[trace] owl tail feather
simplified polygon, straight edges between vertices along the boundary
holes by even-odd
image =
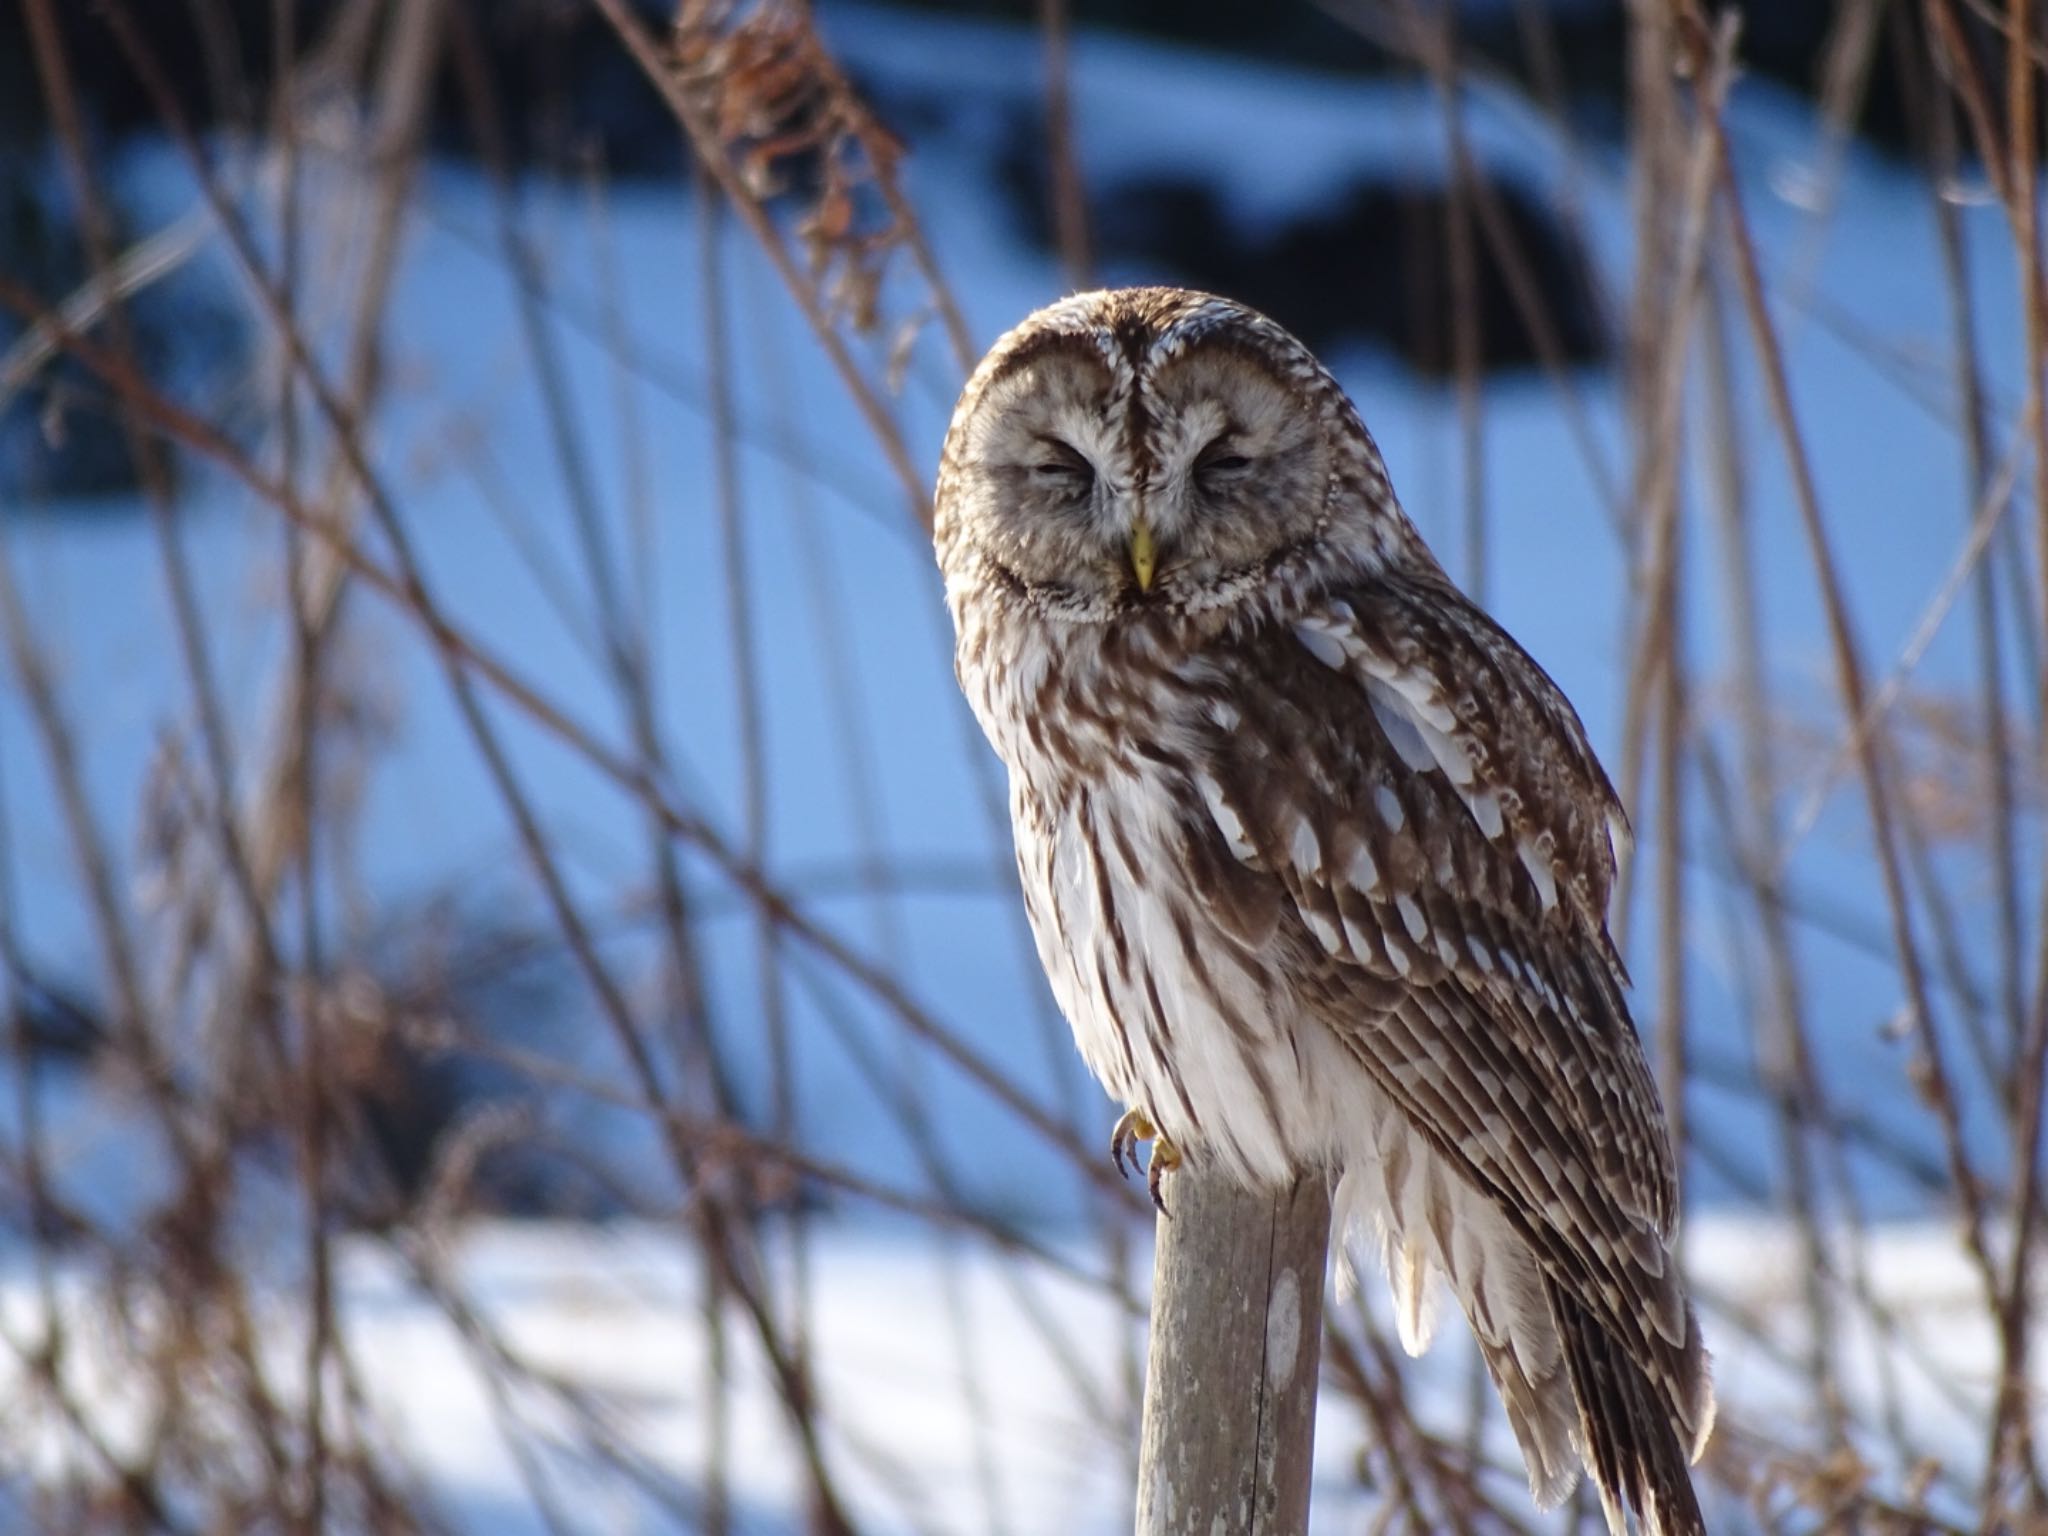
[[[1409,1356],[1428,1350],[1437,1322],[1437,1275],[1446,1277],[1497,1390],[1527,1467],[1531,1494],[1540,1509],[1557,1506],[1578,1482],[1583,1459],[1568,1371],[1540,1266],[1532,1250],[1484,1197],[1382,1120],[1374,1156],[1356,1161],[1338,1187],[1336,1211],[1340,1228],[1373,1241],[1392,1286],[1399,1341]],[[1341,1296],[1356,1284],[1348,1248],[1340,1248],[1338,1284]]]
[[[1696,1320],[1673,1272],[1639,1275],[1635,1303],[1645,1324],[1642,1338],[1630,1341],[1545,1271],[1534,1250],[1486,1198],[1407,1138],[1382,1132],[1368,1156],[1356,1158],[1337,1187],[1338,1227],[1380,1256],[1392,1285],[1400,1342],[1411,1356],[1424,1352],[1435,1328],[1435,1277],[1443,1274],[1469,1325],[1524,1457],[1533,1498],[1540,1508],[1556,1507],[1588,1469],[1598,1485],[1612,1536],[1626,1536],[1625,1509],[1634,1509],[1643,1536],[1704,1536],[1705,1529],[1687,1469],[1712,1428],[1712,1392]],[[1339,1293],[1355,1283],[1348,1247],[1339,1249]]]
[[[1578,1412],[1576,1447],[1598,1486],[1611,1536],[1626,1536],[1623,1504],[1635,1512],[1644,1536],[1705,1536],[1706,1528],[1688,1470],[1691,1458],[1667,1402],[1609,1329],[1559,1284],[1545,1282]]]

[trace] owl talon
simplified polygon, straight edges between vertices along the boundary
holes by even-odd
[[[1112,1158],[1120,1174],[1127,1178],[1139,1170],[1140,1165],[1137,1152],[1137,1142],[1151,1141],[1159,1134],[1142,1110],[1132,1108],[1119,1118],[1112,1130],[1111,1146]]]
[[[1162,1178],[1180,1165],[1183,1159],[1179,1149],[1159,1131],[1141,1110],[1132,1108],[1120,1118],[1113,1129],[1111,1141],[1112,1157],[1120,1173],[1128,1178],[1139,1169],[1138,1142],[1150,1142],[1151,1146],[1146,1172],[1148,1190],[1157,1209],[1164,1215],[1166,1209],[1162,1196]]]
[[[1147,1178],[1148,1189],[1154,1204],[1161,1216],[1169,1215],[1161,1192],[1163,1175],[1180,1167],[1184,1158],[1179,1149],[1163,1135],[1155,1135],[1152,1139]]]

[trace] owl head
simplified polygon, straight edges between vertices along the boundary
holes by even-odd
[[[935,538],[948,576],[1003,580],[1044,610],[1072,619],[1106,619],[1137,611],[1207,608],[1225,604],[1287,558],[1345,551],[1369,560],[1414,537],[1392,500],[1379,455],[1350,401],[1305,346],[1269,318],[1229,300],[1181,289],[1135,288],[1080,294],[1038,311],[997,342],[966,386],[949,428],[935,504]]]

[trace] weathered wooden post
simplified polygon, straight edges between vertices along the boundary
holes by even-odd
[[[1306,1177],[1287,1192],[1247,1193],[1222,1174],[1187,1163],[1174,1172],[1165,1190],[1170,1214],[1158,1223],[1135,1527],[1139,1536],[1302,1536],[1307,1526],[1330,1205],[1326,1181]]]

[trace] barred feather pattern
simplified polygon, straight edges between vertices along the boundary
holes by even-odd
[[[1427,1346],[1438,1277],[1460,1304],[1497,1386],[1541,1506],[1556,1504],[1589,1468],[1617,1534],[1631,1508],[1646,1532],[1703,1531],[1688,1471],[1710,1432],[1714,1406],[1701,1334],[1672,1255],[1679,1206],[1673,1158],[1605,919],[1625,817],[1569,703],[1532,659],[1446,578],[1395,501],[1375,445],[1336,383],[1286,331],[1225,299],[1152,288],[1082,296],[1042,312],[997,345],[963,394],[945,450],[935,517],[963,690],[1008,770],[1020,882],[1042,964],[1093,1075],[1192,1157],[1213,1158],[1250,1185],[1327,1172],[1346,1231],[1385,1262],[1405,1348]],[[1133,566],[1139,524],[1163,549],[1155,580]]]

